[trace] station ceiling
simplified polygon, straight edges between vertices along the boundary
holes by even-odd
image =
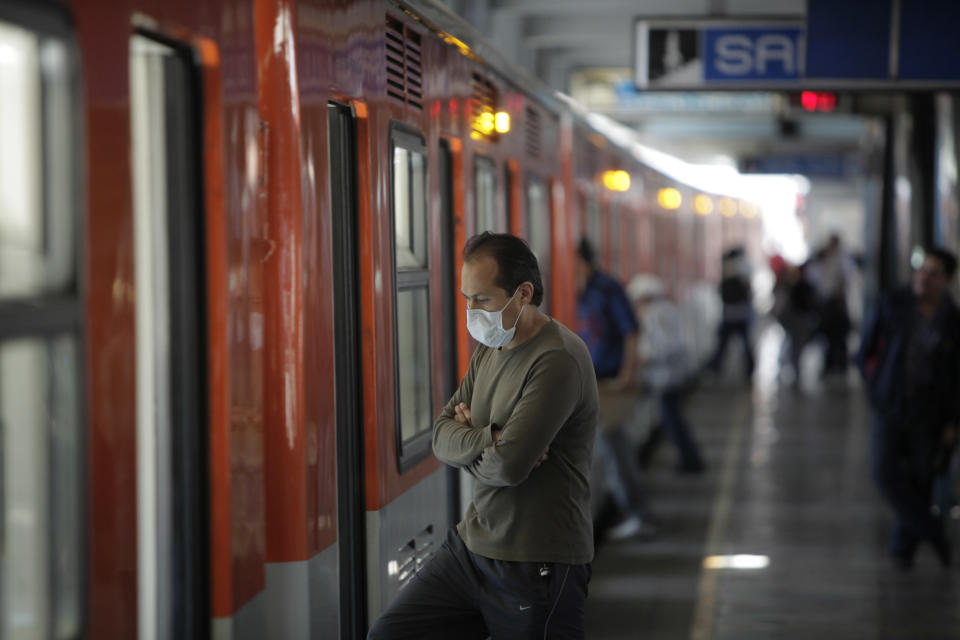
[[[805,115],[792,110],[783,94],[713,94],[659,94],[640,92],[632,96],[633,32],[636,18],[712,20],[805,19],[807,0],[576,0],[445,0],[445,4],[479,31],[506,57],[557,91],[566,92],[592,110],[603,113],[637,130],[642,141],[694,162],[737,162],[748,156],[772,152],[821,153],[857,153],[871,133],[869,120],[851,113]]]

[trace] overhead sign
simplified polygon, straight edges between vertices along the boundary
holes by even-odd
[[[705,83],[777,81],[796,80],[801,77],[801,57],[803,30],[799,27],[755,27],[719,28],[705,27],[702,32]]]
[[[635,85],[641,89],[676,88],[694,89],[731,86],[742,88],[794,82],[802,76],[804,30],[800,24],[779,22],[740,24],[725,22],[692,23],[681,21],[662,22],[639,20],[635,24]]]
[[[763,155],[741,159],[739,170],[744,173],[781,174],[797,174],[812,178],[834,179],[838,180],[861,175],[864,169],[860,160],[857,156],[834,153],[798,153],[794,154],[783,154]]]
[[[700,90],[759,90],[836,89],[849,90],[918,89],[948,90],[960,87],[960,39],[955,31],[960,17],[960,3],[956,0],[928,0],[912,2],[894,0],[807,0],[805,15],[783,20],[739,18],[706,20],[698,18],[662,20],[637,18],[634,22],[634,83],[639,90],[661,89]]]

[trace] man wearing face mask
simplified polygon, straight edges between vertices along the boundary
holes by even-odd
[[[597,386],[589,353],[580,337],[537,309],[544,292],[537,260],[524,241],[511,235],[486,232],[469,240],[464,248],[460,290],[466,300],[469,332],[479,342],[460,386],[433,426],[433,450],[438,459],[475,477],[474,495],[464,518],[449,534],[439,550],[402,591],[371,629],[368,638],[584,638],[583,615],[593,550],[589,478],[597,419]]]

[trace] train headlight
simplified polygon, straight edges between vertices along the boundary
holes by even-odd
[[[657,198],[658,202],[664,209],[675,210],[681,206],[682,202],[682,194],[676,188],[668,187],[668,188],[659,189]]]
[[[622,170],[607,170],[602,175],[602,181],[605,187],[611,191],[624,192],[629,190],[631,182],[630,174],[626,171]]]
[[[500,111],[495,114],[494,121],[495,130],[497,133],[504,134],[510,132],[511,121],[510,114],[504,111]]]

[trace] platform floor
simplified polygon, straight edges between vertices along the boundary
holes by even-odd
[[[676,475],[673,446],[664,441],[645,476],[650,500],[661,525],[656,538],[602,543],[597,552],[586,613],[587,636],[590,640],[771,639],[824,640],[890,638],[930,639],[960,638],[960,568],[941,569],[930,547],[922,547],[913,570],[905,574],[891,566],[884,550],[891,519],[869,479],[869,412],[855,376],[821,383],[814,374],[800,392],[778,386],[767,357],[752,387],[726,379],[702,387],[689,398],[687,412],[710,467],[704,475],[692,477]],[[765,569],[704,569],[704,558],[739,554],[767,558]],[[949,533],[957,546],[959,524],[952,520]]]

